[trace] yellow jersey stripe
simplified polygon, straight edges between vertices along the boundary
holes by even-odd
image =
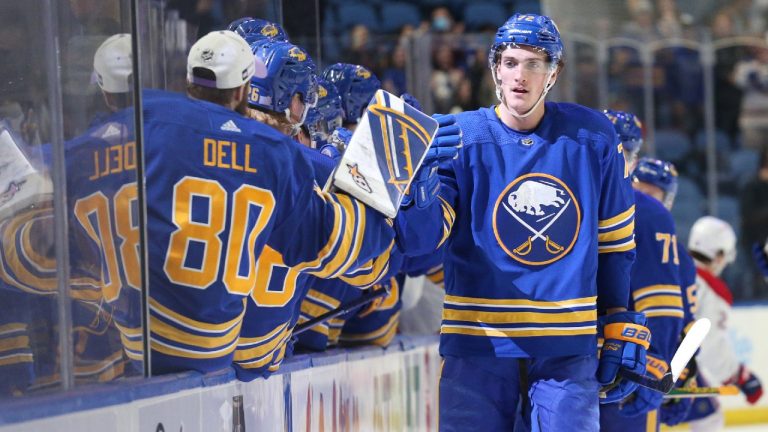
[[[318,269],[311,272],[316,276],[322,278],[329,278],[339,270],[346,261],[349,256],[351,247],[355,233],[355,226],[356,222],[352,200],[348,196],[339,195],[338,199],[341,206],[341,210],[345,215],[345,223],[341,230],[341,236],[339,240],[340,244],[336,252],[329,261]]]
[[[133,327],[135,328],[127,327],[123,326],[116,322],[115,321],[115,325],[120,332],[120,333],[130,337],[141,337],[142,335],[142,328],[140,327]]]
[[[485,327],[463,326],[442,324],[441,329],[441,334],[457,334],[486,337],[530,337],[555,336],[595,335],[597,332],[596,326],[588,326],[568,328],[534,328],[530,327],[513,329],[509,328],[502,329]]]
[[[542,323],[572,323],[593,321],[597,321],[597,313],[596,309],[585,311],[553,313],[523,312],[480,312],[468,310],[460,310],[444,308],[443,313],[443,320],[462,321],[481,323],[503,324],[504,323],[516,324],[529,323],[533,324]]]
[[[342,222],[342,210],[337,200],[330,194],[321,191],[316,185],[313,190],[325,201],[331,204],[334,214],[334,224],[328,241],[324,247],[320,250],[316,259],[311,261],[297,264],[294,268],[297,271],[312,271],[317,269],[327,258],[331,253],[341,237],[343,225]]]
[[[632,222],[619,229],[598,234],[598,242],[608,242],[615,241],[632,236],[634,233],[634,220]]]
[[[8,323],[10,324],[0,325],[0,336],[3,336],[2,335],[19,331],[24,331],[28,328],[26,324],[18,323]]]
[[[598,246],[598,253],[612,253],[623,252],[631,250],[635,248],[635,243],[633,239],[625,243],[613,246]]]
[[[216,324],[208,323],[192,319],[182,315],[162,305],[156,300],[150,297],[149,301],[152,312],[156,313],[171,321],[193,330],[206,333],[220,333],[226,331],[231,331],[232,328],[240,326],[242,317],[245,311],[246,300],[245,296],[242,300],[243,310],[238,316],[227,322]]]
[[[535,301],[519,299],[494,299],[445,295],[445,304],[464,305],[469,306],[473,305],[493,307],[512,307],[525,308],[548,309],[561,309],[573,307],[579,307],[596,306],[596,296],[557,301]]]
[[[635,211],[635,205],[633,205],[623,212],[615,216],[611,217],[607,219],[598,221],[598,228],[609,228],[620,224],[624,222],[633,216]]]
[[[121,335],[121,340],[123,345],[126,350],[131,351],[138,353],[143,352],[143,340],[133,340],[129,338],[122,334]],[[130,357],[130,353],[129,354]]]
[[[681,310],[667,309],[654,309],[652,310],[647,310],[643,311],[644,315],[649,318],[656,317],[665,317],[684,318],[685,313]]]
[[[354,262],[358,259],[362,245],[364,241],[364,237],[366,221],[366,211],[363,204],[357,201],[352,204],[355,206],[356,221],[354,238],[352,239],[353,245],[347,259],[338,271],[332,277],[338,277],[348,270],[353,266]]]
[[[314,318],[319,316],[329,311],[330,309],[321,306],[316,304],[314,304],[305,300],[301,305],[300,310],[303,313]]]
[[[314,289],[310,289],[306,297],[329,308],[335,308],[339,306],[340,302],[339,300],[335,298]]]
[[[632,294],[634,300],[636,300],[643,297],[647,295],[660,294],[672,294],[681,295],[681,290],[678,285],[668,284],[659,284],[655,285],[652,285],[635,290]]]
[[[242,321],[239,322],[223,335],[219,336],[199,335],[189,333],[171,325],[151,315],[150,320],[150,329],[153,334],[161,336],[168,340],[206,349],[213,349],[232,344],[238,340]]]
[[[350,343],[371,342],[385,338],[390,333],[394,336],[393,330],[396,332],[399,321],[400,312],[397,312],[382,326],[373,331],[364,333],[345,333],[340,336],[340,341]],[[389,339],[391,342],[391,337]]]
[[[25,335],[26,336],[19,336],[6,339],[0,341],[0,352],[26,348],[29,349],[29,337]]]
[[[658,428],[658,422],[659,424],[658,415],[658,410],[654,409],[647,413],[646,422],[646,432],[656,432]]]
[[[393,240],[385,251],[379,256],[372,260],[372,265],[369,273],[357,275],[352,277],[343,275],[338,278],[348,284],[360,288],[366,288],[380,281],[388,271],[391,252],[396,242]]]
[[[206,359],[220,358],[228,355],[235,350],[237,339],[233,340],[231,344],[220,349],[209,351],[197,351],[184,348],[176,347],[153,338],[151,341],[151,349],[158,352],[168,355],[185,358]]]
[[[653,307],[673,307],[682,310],[682,298],[679,296],[660,295],[658,296],[651,296],[635,302],[635,310],[640,312]]]
[[[264,358],[273,354],[276,349],[285,344],[291,333],[291,328],[286,327],[279,335],[268,342],[256,347],[247,349],[236,349],[234,353],[234,361],[247,364],[252,362],[252,359],[259,359],[257,362]]]
[[[287,328],[288,324],[285,323],[278,326],[264,335],[259,337],[240,337],[238,343],[238,347],[254,344],[259,344],[264,342],[272,338],[276,335],[283,332],[283,330]]]
[[[0,357],[0,367],[10,365],[21,363],[29,363],[33,362],[33,353],[18,353],[12,355],[4,356]]]

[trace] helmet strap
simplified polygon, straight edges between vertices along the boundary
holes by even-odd
[[[519,113],[515,110],[507,106],[501,87],[501,83],[496,74],[495,65],[492,69],[492,75],[495,85],[495,89],[497,98],[500,102],[500,105],[509,113],[513,116],[519,119],[523,119],[526,118],[532,114],[545,98],[550,89],[553,87],[554,83],[552,79],[557,69],[556,65],[548,72],[547,80],[544,88],[538,99],[530,109],[524,113]]]

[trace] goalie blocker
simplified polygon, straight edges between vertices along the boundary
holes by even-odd
[[[344,191],[388,217],[395,217],[405,194],[421,164],[437,132],[438,122],[390,93],[379,89],[372,99],[356,129],[338,165],[326,186],[326,190],[333,186]]]

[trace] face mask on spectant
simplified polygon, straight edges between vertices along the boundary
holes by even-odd
[[[432,24],[433,28],[439,31],[446,31],[448,30],[450,26],[450,22],[447,17],[443,16],[439,16],[439,17],[434,18]]]

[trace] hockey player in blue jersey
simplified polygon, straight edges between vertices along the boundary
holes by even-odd
[[[425,208],[414,206],[401,210],[396,221],[399,245],[410,255],[424,254],[445,243],[445,298],[440,348],[444,361],[440,384],[440,430],[513,430],[517,418],[520,429],[596,431],[599,426],[599,387],[613,384],[621,367],[644,374],[649,335],[642,313],[625,311],[629,300],[629,275],[634,256],[634,209],[632,191],[620,144],[610,122],[603,114],[575,104],[543,102],[563,67],[563,46],[556,26],[549,17],[517,13],[499,28],[488,56],[500,105],[455,115],[465,141],[456,158],[440,165],[440,199]],[[595,350],[599,328],[607,338],[599,362]],[[612,392],[633,391],[630,386],[613,388]]]
[[[342,106],[341,98],[334,84],[331,83],[323,78],[318,78],[318,99],[317,106],[310,109],[308,113],[305,125],[313,148],[320,149],[329,142],[329,140],[334,131],[342,126],[343,116],[344,112]]]
[[[173,94],[163,94],[145,103],[144,112],[147,149],[147,202],[150,274],[150,312],[153,372],[160,373],[192,369],[204,372],[232,365],[234,350],[243,343],[252,344],[251,354],[265,353],[284,336],[285,325],[276,327],[272,332],[249,341],[241,340],[241,326],[248,296],[266,307],[280,308],[294,295],[291,284],[281,285],[276,292],[262,279],[268,273],[257,268],[257,260],[270,251],[269,268],[282,266],[328,278],[362,266],[391,246],[393,234],[389,220],[345,195],[322,192],[314,180],[314,170],[292,140],[272,128],[242,116],[247,110],[251,76],[265,74],[266,65],[255,57],[249,45],[235,33],[220,30],[201,38],[191,49],[187,64],[188,93],[193,99]]]
[[[660,380],[668,370],[671,359],[678,345],[684,322],[684,309],[680,278],[680,263],[675,226],[670,210],[677,187],[677,173],[673,165],[667,162],[642,157],[633,172],[633,185],[635,189],[635,237],[637,258],[632,269],[630,309],[644,314],[647,318],[647,326],[654,336],[647,354],[647,368],[645,374]],[[638,387],[633,393],[614,403],[601,405],[601,431],[643,431],[658,430],[660,426],[659,409],[663,401],[663,394],[643,387]]]

